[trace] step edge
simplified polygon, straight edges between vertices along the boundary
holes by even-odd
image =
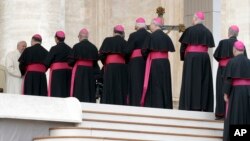
[[[85,121],[98,122],[114,123],[127,124],[134,124],[138,125],[153,126],[168,127],[184,128],[200,129],[207,130],[220,130],[220,131],[224,129],[222,128],[218,128],[206,127],[190,126],[172,125],[174,124],[165,124],[149,123],[144,123],[140,122],[142,123],[134,122],[119,121],[107,120],[100,120],[88,119],[84,119],[83,122]]]
[[[159,116],[153,115],[146,115],[128,113],[122,113],[108,112],[98,111],[94,111],[88,110],[90,111],[85,110],[83,113],[84,116],[84,113],[90,113],[106,115],[113,115],[128,116],[142,117],[151,118],[169,119],[182,120],[200,121],[209,122],[223,123],[224,121],[219,120],[205,119],[199,119],[189,118],[173,117],[163,116],[157,115]]]
[[[137,133],[148,134],[163,135],[178,136],[185,136],[194,137],[209,138],[222,138],[222,136],[205,135],[200,135],[188,134],[172,133],[165,133],[149,131],[142,131],[132,130],[116,129],[110,129],[100,128],[80,127],[72,128],[68,127],[70,128],[50,128],[49,131],[56,130],[65,130],[70,129],[85,130],[94,130],[105,131],[122,132]]]
[[[96,108],[99,109],[106,110],[112,108],[119,109],[119,113],[121,110],[126,111],[131,111],[131,109],[136,110],[147,112],[146,111],[154,112],[158,111],[163,112],[173,112],[173,111],[178,113],[182,112],[181,113],[185,112],[184,113],[201,114],[206,114],[212,116],[215,114],[213,112],[199,111],[182,110],[176,109],[168,109],[162,108],[146,107],[137,106],[123,105],[106,104],[102,103],[94,103],[82,102],[82,110],[89,109],[96,110]]]
[[[98,139],[102,139],[115,140],[130,141],[149,141],[151,140],[147,140],[143,139],[144,140],[136,139],[130,139],[122,138],[108,137],[103,137],[89,136],[46,136],[42,137],[36,137],[32,139],[35,140],[48,139],[55,138],[53,139],[60,138],[87,138]]]

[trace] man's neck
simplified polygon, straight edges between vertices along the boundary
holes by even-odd
[[[237,37],[232,35],[230,36],[228,37],[230,38],[237,38]]]
[[[63,41],[58,41],[57,44],[65,42]]]
[[[81,42],[89,39],[86,38],[84,38],[79,41]]]
[[[138,26],[137,31],[140,30],[145,29],[145,27],[139,27]]]
[[[33,46],[42,44],[38,42],[35,42],[33,45]]]
[[[115,33],[114,36],[118,36],[122,37],[122,35],[117,33]]]
[[[161,30],[161,28],[159,27],[156,28],[152,31],[155,32],[159,30]]]
[[[239,56],[244,54],[244,52],[238,52],[238,54],[237,52],[235,56]]]

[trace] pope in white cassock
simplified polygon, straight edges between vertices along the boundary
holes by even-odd
[[[22,82],[21,73],[19,69],[19,64],[18,60],[21,54],[27,46],[27,43],[25,41],[21,41],[17,43],[17,49],[8,53],[6,57],[5,65],[6,69],[6,85],[7,87],[6,92],[9,93],[17,94],[21,94],[21,88]]]

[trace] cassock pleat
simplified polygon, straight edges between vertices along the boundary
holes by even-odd
[[[224,141],[230,141],[229,136],[230,136],[229,131],[230,124],[231,125],[250,125],[250,86],[237,86],[232,88],[229,100],[229,104],[227,116],[224,122],[224,132],[223,137],[224,135]]]
[[[103,94],[101,98],[101,103],[112,104],[123,105],[127,105],[128,88],[127,84],[128,80],[127,74],[128,74],[127,70],[127,66],[124,64],[108,64],[110,65],[106,65],[104,69],[104,83]]]
[[[138,58],[131,59],[128,65],[129,65],[129,83],[128,82],[129,86],[129,105],[134,106],[140,106],[140,102],[142,93],[144,79],[145,67],[145,59],[142,57],[136,57]]]
[[[47,81],[45,73],[35,72],[27,72],[24,79],[24,87],[23,85],[24,90],[24,94],[27,95],[32,95],[43,96],[47,96]]]
[[[225,113],[225,108],[226,104],[224,100],[224,94],[223,90],[224,80],[223,74],[224,76],[225,67],[219,66],[217,71],[216,82],[216,104],[215,115],[218,117],[224,117]]]
[[[183,69],[182,83],[181,90],[179,109],[186,110],[196,110],[201,111],[199,110],[212,112],[213,110],[213,82],[212,77],[211,66],[209,57],[208,53],[187,53],[185,57]]]
[[[156,59],[152,61],[152,63],[150,75],[148,88],[145,100],[145,107],[165,108],[171,109],[173,108],[172,99],[172,92],[171,77],[170,64],[168,59]]]
[[[51,96],[54,97],[69,97],[70,88],[71,76],[71,70],[65,69],[63,70],[57,70],[53,71],[53,77],[51,83]]]
[[[94,68],[92,67],[83,66],[79,66],[76,71],[76,75],[74,89],[74,97],[78,98],[81,102],[91,102],[95,103],[96,102],[96,98],[95,93],[96,92],[95,87],[95,76],[93,72],[94,72]]]

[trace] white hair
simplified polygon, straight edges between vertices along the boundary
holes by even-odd
[[[146,23],[136,23],[136,26],[139,28],[146,28]]]
[[[197,14],[194,14],[195,21],[195,25],[196,24],[204,23],[204,20],[202,20],[195,15]]]
[[[20,44],[26,44],[27,45],[26,41],[22,40],[23,41],[19,41],[17,44],[18,47]]]
[[[153,20],[152,19],[152,23],[159,27],[163,26],[161,25],[163,24],[158,23]]]

